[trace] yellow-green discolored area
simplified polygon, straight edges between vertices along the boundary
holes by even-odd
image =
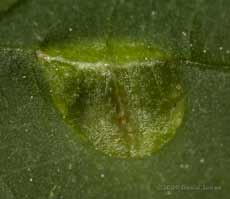
[[[137,61],[158,60],[165,60],[170,58],[170,55],[165,52],[161,52],[157,49],[151,45],[149,45],[145,42],[137,41],[126,38],[127,39],[96,39],[94,40],[84,39],[77,41],[68,42],[56,43],[46,46],[43,50],[50,56],[55,57],[59,56],[64,58],[70,61],[76,61],[94,63],[102,62],[107,63],[124,63]]]
[[[184,103],[183,88],[176,72],[175,66],[171,65],[163,61],[171,58],[166,54],[142,42],[133,41],[125,40],[111,40],[110,42],[101,40],[86,42],[86,41],[61,44],[57,46],[48,46],[37,53],[39,58],[42,62],[44,73],[49,83],[51,95],[56,106],[62,114],[64,119],[76,132],[83,139],[90,143],[98,150],[108,155],[123,158],[128,158],[133,157],[138,158],[150,155],[161,148],[173,138],[177,129],[181,125],[184,114]]]

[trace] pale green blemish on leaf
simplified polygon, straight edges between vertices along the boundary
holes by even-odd
[[[134,157],[138,158],[150,155],[161,148],[173,138],[177,129],[181,124],[183,119],[185,106],[184,101],[183,89],[174,65],[163,62],[171,57],[166,54],[141,42],[133,42],[126,40],[110,40],[109,45],[99,41],[72,43],[50,46],[38,52],[38,56],[42,63],[45,75],[50,87],[50,92],[54,103],[63,116],[64,120],[85,140],[90,143],[98,150],[108,155],[116,157],[125,158]]]

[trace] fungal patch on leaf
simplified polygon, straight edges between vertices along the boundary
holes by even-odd
[[[150,155],[161,148],[173,138],[177,129],[181,125],[184,114],[184,100],[183,89],[174,65],[163,61],[168,59],[169,55],[160,51],[141,42],[133,42],[126,40],[113,40],[109,42],[101,40],[97,41],[74,43],[68,43],[55,46],[48,46],[37,53],[38,58],[42,63],[43,70],[50,87],[50,93],[54,103],[63,116],[64,120],[85,140],[90,143],[98,150],[108,155],[123,158],[128,158],[130,157],[139,158]]]

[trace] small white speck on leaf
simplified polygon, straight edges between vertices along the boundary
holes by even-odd
[[[189,164],[180,164],[180,168],[184,169],[188,169],[189,168]]]
[[[182,34],[183,36],[187,36],[187,33],[183,31]]]
[[[69,77],[71,75],[69,73],[65,73],[64,75],[65,77]]]
[[[168,190],[166,193],[167,195],[171,195],[172,193],[172,192]]]
[[[205,161],[204,157],[203,159],[202,157],[200,160],[200,163],[204,163]]]
[[[185,164],[184,167],[186,169],[190,168],[189,167],[189,164]]]
[[[72,165],[73,164],[69,163],[68,168],[70,170],[72,170]]]
[[[155,16],[156,15],[156,11],[153,10],[151,13],[152,16]]]

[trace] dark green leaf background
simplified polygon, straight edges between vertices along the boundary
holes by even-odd
[[[186,198],[225,199],[229,198],[230,191],[230,134],[230,22],[230,1],[222,0],[113,0],[1,0],[0,7],[0,199],[86,199],[90,198],[107,199],[136,199],[154,199],[171,198],[182,199]],[[150,157],[142,159],[119,159],[106,156],[74,137],[72,131],[63,121],[60,114],[54,107],[47,91],[47,85],[40,69],[40,65],[34,52],[44,43],[53,43],[82,38],[96,38],[102,36],[114,37],[119,36],[127,36],[133,38],[141,38],[174,56],[185,88],[186,100],[186,112],[184,121],[175,138],[160,151]],[[203,184],[207,186],[216,186],[219,190],[169,190],[165,189],[167,185],[199,186]]]

